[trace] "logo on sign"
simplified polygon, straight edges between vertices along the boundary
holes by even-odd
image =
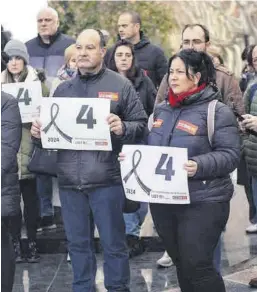
[[[179,120],[178,125],[177,123],[176,129],[177,129],[187,132],[192,135],[195,135],[198,129],[198,126],[197,126],[193,124],[183,120]]]
[[[98,146],[107,146],[108,144],[108,142],[106,141],[95,141],[95,145]]]
[[[112,100],[113,101],[118,101],[119,97],[119,94],[116,92],[99,92],[98,95],[99,98],[103,98]]]

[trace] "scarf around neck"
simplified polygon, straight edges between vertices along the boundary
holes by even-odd
[[[175,94],[174,93],[170,87],[168,94],[168,98],[169,102],[172,107],[176,107],[180,105],[184,100],[190,96],[203,90],[206,86],[206,85],[204,82],[203,84],[197,87],[196,89],[185,92],[177,95]]]

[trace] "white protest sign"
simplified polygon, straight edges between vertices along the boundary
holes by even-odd
[[[41,103],[42,97],[42,89],[41,82],[39,81],[30,81],[26,82],[21,82],[5,84],[2,84],[2,90],[5,92],[10,94],[16,98],[18,102],[22,121],[24,123],[32,122],[34,118],[39,116],[39,107]]]
[[[41,131],[41,137],[43,148],[54,149],[94,150],[105,151],[111,151],[112,147],[110,133],[110,129],[106,119],[110,112],[110,100],[98,98],[43,98],[42,101],[40,113],[40,120],[42,124]]]
[[[121,171],[122,181],[126,197],[131,200],[135,201],[168,204],[190,204],[190,199],[188,185],[188,177],[186,172],[183,167],[188,160],[187,148],[164,147],[137,145],[124,145],[121,152],[125,154],[125,160],[121,162]]]

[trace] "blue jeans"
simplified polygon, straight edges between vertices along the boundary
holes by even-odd
[[[92,217],[98,229],[104,256],[104,265],[105,287],[108,292],[129,292],[130,271],[129,268],[129,257],[126,244],[125,233],[125,229],[122,210],[123,212],[124,199],[123,190],[121,185],[117,186],[100,188],[90,191],[77,191],[68,189],[60,188],[59,192],[62,209],[62,213],[65,230],[68,242],[68,249],[71,259],[73,270],[73,292],[95,292],[96,261],[93,246],[93,225]]]
[[[139,237],[140,236],[140,232],[141,226],[143,223],[147,214],[148,210],[148,203],[144,202],[142,202],[141,201],[139,210],[133,213],[124,213],[123,215],[125,222],[126,230],[126,234],[137,236]]]
[[[252,192],[254,205],[257,211],[257,178],[257,177],[252,177]],[[251,223],[253,224],[257,224],[257,212],[256,212],[255,216],[251,219]]]
[[[52,178],[51,176],[43,175],[38,175],[37,178],[37,191],[39,199],[40,209],[40,217],[42,218],[48,216],[53,216],[54,214],[54,212],[52,202],[53,189],[52,184]]]

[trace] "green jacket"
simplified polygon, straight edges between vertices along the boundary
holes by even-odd
[[[30,179],[35,177],[35,175],[28,171],[27,167],[31,157],[33,150],[33,145],[30,132],[31,127],[31,123],[22,123],[22,138],[20,147],[19,151],[17,155],[19,171],[18,170],[19,179]],[[49,96],[49,91],[44,82],[44,78],[42,78],[42,70],[41,72],[34,69],[30,66],[26,66],[23,71],[20,75],[18,82],[35,81],[41,80],[42,90],[42,96],[45,97]],[[14,83],[12,76],[7,69],[2,72],[1,79],[1,83]]]
[[[248,135],[246,139],[244,141],[244,151],[246,163],[251,176],[257,177],[257,137],[252,135]],[[251,82],[247,89],[245,93],[244,98],[246,113],[248,113],[252,115],[257,116],[257,90],[255,90],[254,95],[252,99],[252,102],[250,102],[250,90],[251,86],[257,82],[257,78],[252,82]]]

